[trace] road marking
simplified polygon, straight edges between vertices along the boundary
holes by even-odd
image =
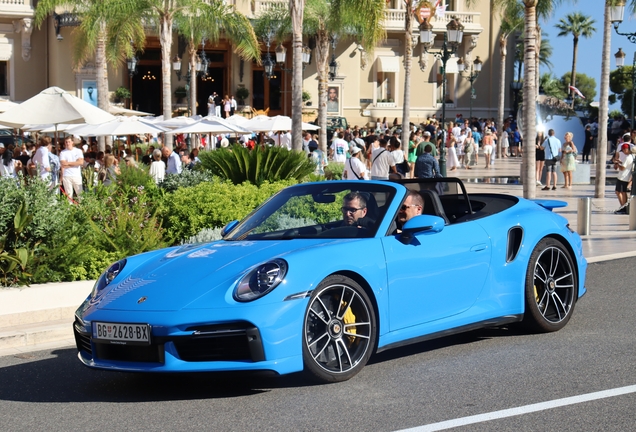
[[[516,416],[555,408],[570,405],[623,395],[631,393],[636,393],[636,385],[629,386],[606,390],[587,394],[560,399],[507,409],[471,416],[420,426],[408,429],[404,429],[396,432],[421,432],[438,431],[504,418]]]

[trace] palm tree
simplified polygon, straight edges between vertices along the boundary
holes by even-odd
[[[330,44],[334,38],[349,37],[357,39],[366,50],[370,51],[384,35],[383,23],[385,4],[384,0],[306,0],[302,24],[303,33],[307,36],[315,38],[316,44],[315,58],[318,78],[318,90],[319,96],[317,122],[322,131],[326,131],[327,122],[326,107],[327,103],[328,73],[328,63],[330,51]],[[259,17],[254,24],[257,35],[264,35],[268,32],[272,32],[277,43],[289,36],[289,29],[292,28],[290,12],[287,8],[273,8]],[[323,152],[327,152],[327,142],[326,133],[320,133],[319,146]],[[302,98],[299,105],[295,108],[296,102],[291,103],[293,112],[302,113]],[[302,78],[302,58],[300,54],[293,60],[301,63],[299,70]],[[300,87],[296,95],[302,97],[302,91]],[[292,143],[300,149],[300,141]],[[300,39],[297,43],[302,44]]]
[[[502,12],[501,17],[502,21],[500,30],[499,45],[501,58],[500,65],[500,72],[501,76],[499,85],[498,108],[498,114],[497,119],[499,127],[499,138],[503,131],[505,94],[507,45],[509,36],[518,30],[523,24],[522,9],[518,3],[509,4]],[[498,145],[498,157],[502,158],[502,147]]]
[[[292,148],[298,151],[302,150],[302,73],[303,21],[304,16],[305,0],[289,0],[289,6],[291,18],[293,63],[292,70],[292,142]]]
[[[557,36],[562,37],[572,35],[573,39],[573,54],[571,76],[570,86],[575,86],[576,82],[576,68],[578,49],[579,38],[583,37],[587,38],[591,37],[596,30],[594,26],[595,20],[579,12],[575,12],[567,15],[565,19],[563,17],[555,27],[560,30]],[[572,109],[574,106],[574,95],[572,90],[570,90],[570,94],[572,94]]]
[[[80,64],[94,54],[95,61],[97,92],[97,106],[108,112],[110,105],[108,98],[109,94],[107,68],[107,62],[117,67],[125,58],[134,56],[135,47],[142,49],[145,43],[145,34],[143,28],[135,18],[131,19],[131,13],[130,3],[126,0],[93,0],[88,2],[80,0],[41,0],[37,5],[35,12],[35,24],[39,28],[48,15],[58,8],[66,8],[79,17],[80,22],[74,47],[74,64]],[[99,139],[100,151],[105,149],[105,139]]]
[[[251,23],[244,15],[236,12],[233,7],[227,5],[219,0],[214,0],[209,3],[198,4],[199,10],[189,10],[185,13],[179,13],[175,15],[175,23],[177,30],[188,42],[188,48],[190,70],[194,72],[190,76],[191,113],[196,113],[196,74],[197,46],[206,40],[214,44],[218,42],[223,32],[226,38],[234,44],[236,53],[244,60],[260,60],[260,48]]]
[[[404,63],[405,77],[403,103],[402,128],[401,142],[403,151],[408,154],[410,128],[410,105],[411,83],[411,74],[413,49],[412,28],[413,14],[409,12],[414,10],[413,4],[415,0],[404,0],[406,13],[405,14],[405,40]]]

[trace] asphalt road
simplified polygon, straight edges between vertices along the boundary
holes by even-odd
[[[136,375],[88,370],[77,361],[75,348],[46,351],[0,358],[0,431],[156,431],[189,430],[224,431],[394,431],[483,414],[500,419],[485,421],[481,418],[452,430],[472,431],[636,431],[636,337],[634,312],[636,308],[636,258],[590,265],[587,283],[588,293],[577,305],[571,322],[561,332],[539,335],[504,329],[483,330],[394,350],[377,355],[359,375],[344,383],[318,386],[305,381],[301,375],[278,377],[206,374],[202,375]],[[520,407],[521,415],[504,416],[492,412]],[[593,401],[562,399],[591,394]],[[613,395],[614,389],[630,386],[623,395]],[[528,406],[549,401],[529,411]],[[606,395],[593,393],[610,389]]]

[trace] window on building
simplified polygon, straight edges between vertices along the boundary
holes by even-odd
[[[395,82],[395,73],[389,72],[377,72],[377,98],[378,102],[394,102],[395,88],[394,89]]]
[[[9,95],[9,83],[8,70],[9,70],[7,61],[0,61],[0,95],[5,96]]]

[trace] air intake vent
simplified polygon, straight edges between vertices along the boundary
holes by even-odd
[[[523,229],[517,226],[510,229],[508,233],[506,260],[508,262],[512,262],[516,257],[518,253],[522,243],[523,237]]]

